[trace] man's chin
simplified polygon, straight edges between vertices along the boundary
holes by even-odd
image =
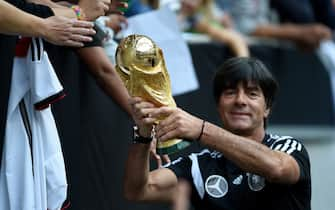
[[[252,130],[249,126],[238,125],[240,126],[231,126],[228,130],[233,133],[237,135],[244,136],[246,136],[250,134]]]

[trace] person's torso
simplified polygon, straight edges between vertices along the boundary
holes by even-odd
[[[205,150],[200,153],[190,155],[190,171],[192,178],[192,203],[196,210],[204,209],[209,210],[213,209],[256,210],[291,210],[306,210],[310,209],[310,178],[308,174],[306,179],[300,181],[293,185],[285,185],[267,182],[264,177],[243,171],[236,165],[232,162],[226,159],[221,153]],[[269,135],[263,140],[263,144],[275,150],[281,150],[287,153],[300,152],[302,145],[297,141],[292,139],[287,141],[282,139],[283,137]],[[282,142],[278,145],[278,139]]]

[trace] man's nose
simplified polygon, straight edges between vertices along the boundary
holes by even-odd
[[[240,105],[245,105],[246,103],[246,96],[244,92],[242,91],[238,91],[238,94],[237,92],[235,102]]]

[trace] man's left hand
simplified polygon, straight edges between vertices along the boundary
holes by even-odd
[[[200,135],[202,131],[202,126],[203,120],[200,119],[186,112],[179,108],[161,107],[150,113],[151,117],[159,119],[163,118],[155,128],[156,134],[156,138],[160,141],[164,141],[169,140],[174,138],[178,138],[192,140],[196,140]]]
[[[164,164],[170,163],[171,161],[168,155],[167,154],[163,155],[161,155],[157,154],[157,149],[156,151],[157,145],[157,140],[155,137],[151,143],[150,148],[150,154],[151,158],[155,160],[156,162],[157,168],[161,168]]]

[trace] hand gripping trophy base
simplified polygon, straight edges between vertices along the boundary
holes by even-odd
[[[121,40],[116,52],[116,69],[131,96],[138,96],[156,105],[157,107],[164,106],[176,107],[176,104],[172,96],[169,76],[165,64],[162,51],[150,38],[142,35],[131,35]],[[157,152],[160,154],[170,154],[181,150],[190,145],[190,142],[184,141],[180,139],[174,139],[163,142],[157,142]]]

